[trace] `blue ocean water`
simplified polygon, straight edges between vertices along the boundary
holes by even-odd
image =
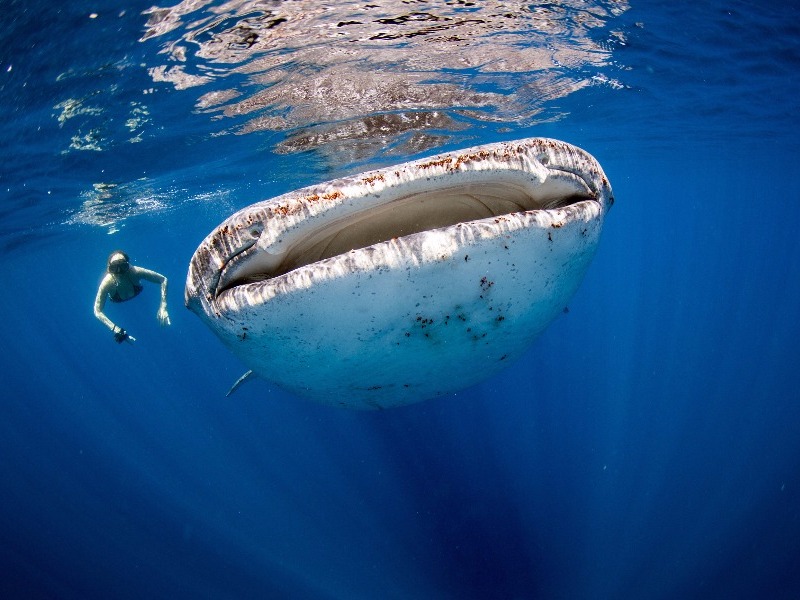
[[[0,595],[5,598],[800,598],[800,250],[794,204],[797,199],[800,8],[796,3],[623,1],[522,3],[189,1],[158,8],[147,3],[4,1],[0,41],[0,261],[5,285],[0,300],[2,418],[0,424]],[[258,380],[223,398],[244,368],[181,303],[188,260],[203,237],[228,214],[255,201],[340,175],[457,147],[529,136],[555,137],[579,145],[599,158],[618,199],[607,219],[599,252],[574,300],[523,358],[494,378],[457,394],[386,412],[355,412],[316,406]],[[137,300],[108,309],[138,340],[118,346],[91,312],[108,253],[117,247],[169,278],[170,328],[156,323],[157,291],[151,285]]]

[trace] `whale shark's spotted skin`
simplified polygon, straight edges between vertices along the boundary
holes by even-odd
[[[533,138],[471,148],[310,186],[245,208],[228,218],[203,241],[191,260],[186,287],[186,303],[254,373],[295,393],[331,405],[365,409],[398,406],[456,391],[486,378],[511,363],[564,308],[578,286],[597,248],[604,216],[614,201],[610,185],[597,161],[581,149],[557,140]]]

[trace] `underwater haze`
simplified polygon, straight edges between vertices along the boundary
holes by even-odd
[[[443,0],[310,1],[187,0],[155,6],[148,2],[3,0],[0,33],[0,268],[4,274],[0,326],[0,598],[617,599],[800,599],[800,243],[797,209],[800,168],[800,6],[795,2],[614,0],[534,2]],[[237,209],[299,187],[448,150],[532,136],[553,137],[580,146],[596,156],[613,186],[616,203],[608,215],[597,255],[567,311],[507,370],[463,392],[396,409],[363,413],[317,405],[257,379],[224,396],[245,368],[182,303],[189,258],[209,231]],[[119,248],[135,263],[167,275],[170,327],[157,324],[158,288],[150,283],[134,301],[106,306],[107,314],[137,338],[135,344],[117,344],[91,310],[109,253]]]

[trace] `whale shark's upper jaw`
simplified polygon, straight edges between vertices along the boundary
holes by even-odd
[[[494,144],[408,163],[298,190],[245,208],[228,219],[205,239],[192,259],[186,289],[186,306],[198,313],[218,313],[215,302],[230,290],[279,277],[295,269],[393,240],[435,230],[450,231],[464,224],[496,223],[506,215],[539,211],[563,222],[588,210],[604,212],[614,203],[609,184],[595,160],[577,148],[556,140],[531,139],[505,144]]]

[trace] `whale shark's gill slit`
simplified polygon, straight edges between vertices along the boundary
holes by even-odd
[[[594,195],[580,178],[569,176],[553,178],[531,189],[517,183],[500,182],[491,184],[482,183],[427,191],[407,196],[368,210],[356,211],[348,216],[317,225],[293,240],[278,263],[272,262],[268,267],[256,257],[244,257],[244,263],[236,266],[236,273],[219,288],[218,294],[239,285],[267,280],[319,261],[396,238],[434,229],[448,227],[463,222],[473,221],[533,210],[546,210],[564,207],[582,201],[596,199]]]

